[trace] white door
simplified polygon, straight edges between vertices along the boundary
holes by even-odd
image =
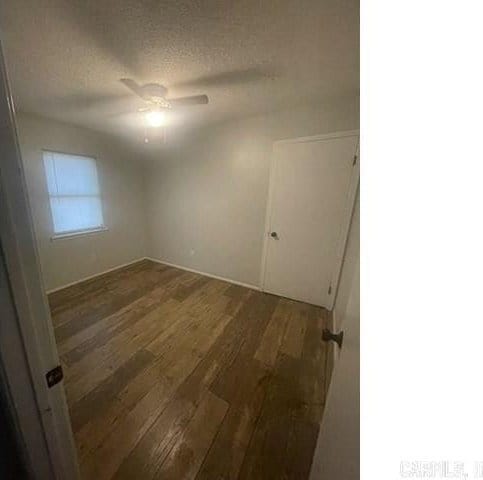
[[[24,460],[29,470],[29,478],[58,480],[69,479],[75,480],[80,479],[76,449],[70,423],[68,410],[62,382],[48,387],[46,374],[59,364],[59,360],[47,301],[42,284],[40,268],[22,164],[18,144],[13,108],[13,103],[8,84],[1,42],[0,43],[0,140],[1,150],[0,173],[0,341],[0,362],[4,371],[10,406],[15,412],[16,423],[21,437],[21,443],[26,455]]]
[[[357,266],[348,300],[346,311],[342,315],[342,328],[344,332],[342,348],[339,359],[335,367],[317,443],[314,454],[309,480],[341,479],[346,480],[360,480],[360,327],[359,262],[357,257]]]
[[[281,141],[274,144],[269,201],[268,229],[265,250],[265,265],[262,283],[264,291],[331,309],[336,288],[358,177],[358,168],[353,168],[359,138],[355,132],[335,136],[296,141]]]

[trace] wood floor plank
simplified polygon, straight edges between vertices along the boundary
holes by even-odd
[[[95,307],[108,302],[113,294],[119,291],[125,291],[126,287],[134,285],[140,280],[147,281],[156,272],[161,270],[155,269],[147,262],[140,262],[94,278],[57,292],[49,296],[49,302],[52,314],[55,318],[54,325],[58,326],[71,320],[76,318],[80,315],[95,311]],[[61,301],[52,299],[57,295],[61,295]]]
[[[309,478],[314,449],[317,441],[319,430],[319,425],[311,422],[300,421],[292,421],[290,431],[287,442],[287,455],[285,459],[284,476],[287,480],[301,480]]]
[[[121,463],[135,447],[163,411],[172,394],[171,386],[163,383],[156,383],[152,389],[143,397],[129,413],[118,422],[114,428],[97,448],[93,449],[84,458],[82,465],[82,474],[85,479],[105,480],[112,478]]]
[[[314,449],[319,426],[306,420],[306,400],[300,382],[300,376],[303,369],[302,362],[286,354],[280,354],[277,360],[276,370],[271,378],[257,424],[246,453],[239,477],[242,480],[254,479],[259,480],[270,478],[290,478],[301,480],[308,477],[292,476],[294,471],[300,473],[303,469],[292,457],[297,454],[298,443],[293,442],[293,432],[304,432],[305,438],[297,437],[299,443],[303,440],[311,455]]]
[[[173,298],[181,302],[185,300],[193,293],[208,283],[209,283],[209,277],[202,277],[198,278],[195,278],[194,281],[188,284],[181,284],[173,295]]]
[[[208,391],[195,412],[184,433],[174,445],[166,459],[156,473],[153,478],[163,480],[190,480],[194,479],[207,452],[228,409],[228,405],[225,401]]]
[[[71,365],[80,360],[89,353],[103,345],[107,344],[114,336],[126,329],[133,326],[134,323],[142,318],[171,297],[172,291],[178,286],[179,282],[183,278],[181,274],[176,276],[171,276],[163,285],[148,292],[143,296],[111,315],[104,318],[95,324],[95,328],[85,329],[80,332],[83,335],[77,335],[77,338],[70,337],[73,341],[68,345],[65,343],[61,345],[61,352],[67,363]]]
[[[65,386],[84,480],[137,479],[193,479],[204,480],[251,479],[307,479],[324,406],[331,366],[329,346],[321,340],[322,329],[330,324],[328,313],[323,309],[148,261],[142,261],[67,288],[48,296],[65,377]]]
[[[70,413],[71,421],[74,431],[78,430],[89,421],[99,416],[103,415],[117,395],[139,372],[145,370],[149,364],[153,363],[155,357],[152,353],[146,350],[139,350],[97,387],[71,406]]]
[[[160,281],[163,274],[170,277],[180,275],[179,271],[175,272],[166,271],[138,285],[135,284],[129,288],[126,288],[127,291],[117,291],[111,294],[108,301],[103,300],[104,294],[99,294],[99,302],[95,303],[90,303],[86,310],[88,311],[82,311],[67,322],[65,322],[55,328],[55,333],[56,339],[60,342],[94,324],[104,317],[108,316],[133,302],[144,295],[150,290],[156,287],[157,283]]]
[[[321,311],[315,307],[308,305],[302,305],[301,308],[304,314],[306,329],[304,340],[303,350],[301,356],[301,371],[299,377],[299,383],[305,403],[304,419],[315,424],[319,424],[322,418],[322,414],[325,406],[326,386],[326,360],[328,349],[328,344],[321,341],[322,333],[327,318],[325,310]]]
[[[232,285],[225,290],[224,295],[230,299],[225,310],[228,315],[235,316],[238,312],[243,304],[250,294],[250,289],[245,288],[238,285]]]
[[[176,441],[183,433],[187,426],[195,410],[195,404],[182,399],[170,402],[166,409],[162,412],[154,423],[140,441],[120,465],[113,477],[115,480],[127,480],[141,478],[146,479],[152,479],[165,460]]]
[[[178,388],[176,397],[172,402],[187,405],[187,415],[193,410],[202,395],[213,381],[222,368],[240,351],[240,343],[237,334],[241,329],[246,328],[250,325],[231,319],[203,358],[197,358],[198,364],[194,370]],[[128,457],[120,468],[116,476],[127,475],[121,478],[129,478],[132,472],[140,468],[140,464],[147,464],[148,471],[143,474],[149,476],[151,469],[148,462],[139,462],[139,458],[143,458],[146,453],[161,447],[147,435],[141,442],[132,454]],[[169,414],[163,414],[156,423],[158,424],[164,421],[164,416]],[[252,321],[256,321],[256,315],[248,316]],[[160,436],[152,434],[155,439]],[[226,321],[230,318],[224,315]]]
[[[196,353],[191,355],[181,355],[179,361],[171,364],[174,371],[167,375],[173,379],[171,392],[176,392],[159,415],[129,454],[124,459],[117,470],[115,478],[152,478],[164,460],[169,451],[183,431],[214,378],[216,373],[216,369],[213,363],[206,369],[206,363],[200,367],[200,358]]]
[[[151,307],[156,307],[160,305],[171,298],[171,293],[183,279],[184,272],[178,272],[177,276],[172,276],[153,290],[148,292],[142,297],[112,314],[104,317],[97,322],[69,337],[61,341],[57,340],[60,353],[64,355],[74,350],[82,348],[83,344],[87,342],[93,342],[92,348],[87,347],[87,351],[92,350],[102,343],[102,335],[113,330],[116,332],[120,330],[124,322],[125,316],[128,325],[133,321],[142,317],[150,311]]]
[[[301,313],[301,306],[298,302],[291,301],[287,301],[287,306],[290,312],[287,325],[281,347],[280,351],[295,358],[300,358],[302,352],[306,326],[303,316]]]
[[[262,339],[261,343],[255,354],[255,358],[272,369],[274,366],[284,338],[288,323],[290,320],[290,310],[285,299],[281,299],[278,304],[275,311],[271,317]]]
[[[271,295],[267,295],[256,291],[252,291],[238,312],[222,340],[223,344],[222,348],[225,352],[226,358],[221,364],[219,376],[223,377],[230,367],[231,363],[236,359],[237,355],[253,356],[258,348],[270,318],[274,311],[278,302],[278,297]]]
[[[84,462],[91,452],[97,450],[102,444],[111,441],[115,441],[115,437],[111,433],[116,429],[121,432],[123,427],[119,427],[125,420],[125,419],[141,400],[156,386],[159,392],[163,392],[166,398],[173,395],[176,388],[177,384],[166,377],[163,371],[156,362],[140,374],[119,393],[101,417],[94,418],[75,433],[79,454],[81,458],[81,462]],[[129,428],[130,423],[127,423],[124,428]],[[180,377],[179,382],[183,381]]]
[[[52,293],[49,296],[49,303],[52,314],[55,318],[55,325],[63,323],[64,319],[63,312],[75,310],[79,310],[89,302],[90,302],[101,293],[106,293],[120,286],[125,280],[132,282],[134,276],[139,272],[146,272],[153,269],[158,270],[150,262],[142,261],[107,273]]]
[[[297,373],[293,367],[295,360],[286,355],[280,355],[277,364],[277,368],[269,383],[260,415],[246,452],[239,476],[240,479],[260,480],[268,478],[283,478],[286,450],[292,411],[292,406],[296,401],[292,385],[285,383],[280,375],[282,370],[290,369]]]
[[[122,420],[128,415],[130,411],[118,398],[114,398],[109,404],[108,409],[104,411],[101,416],[97,416],[91,419],[78,430],[74,432],[75,441],[77,447],[78,457],[81,465],[84,465],[92,451],[100,447],[102,443]],[[160,384],[163,379],[159,379]]]
[[[222,478],[226,480],[237,478],[264,399],[271,374],[263,365],[249,357],[239,355],[222,378],[218,377],[211,389],[216,395],[228,402],[230,406],[218,433],[208,453],[196,478],[198,480],[209,480],[215,478]]]
[[[278,303],[279,298],[273,295],[265,294],[261,292],[254,291],[240,309],[236,315],[237,321],[245,327],[242,338],[243,342],[241,348],[241,353],[247,355],[253,356],[260,344],[263,335],[271,317]]]
[[[117,335],[127,329],[133,326],[132,325],[157,307],[157,302],[153,301],[141,310],[136,301],[120,311],[121,313],[114,318],[110,323],[103,326],[96,335],[93,335],[66,352],[61,352],[66,364],[73,365],[81,360],[96,349],[106,345],[112,339]],[[143,301],[146,297],[142,297]]]
[[[164,316],[168,311],[176,306],[174,300],[166,302],[156,309],[145,316],[130,329],[124,331],[113,339],[107,344],[96,350],[71,367],[71,375],[66,382],[66,393],[71,402],[76,402],[108,377],[124,363],[125,359],[133,355],[136,351],[145,347],[159,334],[159,330],[167,327]]]
[[[200,361],[202,349],[207,349],[217,336],[193,339],[189,349],[176,352],[177,357],[168,362],[166,357],[161,358],[159,365],[163,365],[163,371],[167,378],[172,379],[171,383],[163,383],[159,393],[156,387],[140,400],[129,414],[116,425],[110,434],[104,439],[100,448],[91,454],[91,458],[87,462],[89,475],[96,475],[95,479],[109,478],[117,469],[123,460],[143,437],[161,413],[175,391],[184,378],[188,377],[190,373]],[[191,394],[192,399],[190,405],[196,406],[199,396],[197,387],[193,387],[196,393]],[[185,398],[184,389],[180,387],[178,398],[174,403],[182,403]],[[108,454],[111,458],[105,465],[99,466],[103,456]],[[222,329],[223,325],[227,320],[225,316],[219,319],[218,329]],[[123,436],[123,442],[119,444],[118,437]]]

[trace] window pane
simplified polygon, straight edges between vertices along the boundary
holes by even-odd
[[[58,233],[97,228],[102,226],[103,222],[101,210],[100,197],[51,197],[51,208],[53,216],[54,226],[54,231]]]
[[[95,160],[92,158],[80,156],[49,152],[44,152],[44,163],[47,177],[48,189],[50,195],[99,195],[99,187]]]
[[[96,164],[94,159],[88,157],[43,151],[43,157],[55,233],[60,233],[87,230],[103,226],[103,220]]]

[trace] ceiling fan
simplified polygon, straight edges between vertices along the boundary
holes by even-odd
[[[124,78],[119,80],[130,90],[137,95],[149,105],[138,110],[141,112],[146,112],[154,114],[163,110],[168,110],[173,108],[190,106],[208,104],[208,99],[207,95],[199,95],[175,98],[167,98],[168,91],[166,87],[156,83],[152,83],[140,85],[132,79]],[[153,121],[156,116],[153,114]]]
[[[146,107],[138,109],[138,112],[145,112],[145,118],[149,127],[161,127],[166,125],[166,111],[174,108],[198,105],[208,104],[208,95],[199,95],[175,98],[166,98],[168,91],[166,87],[156,83],[152,83],[140,85],[132,79],[123,78],[119,80],[130,90],[148,104]],[[147,129],[145,135],[144,142],[149,144],[149,137]],[[166,143],[166,130],[163,128],[163,142]]]

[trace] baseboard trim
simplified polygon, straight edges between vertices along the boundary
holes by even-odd
[[[47,296],[48,295],[72,286],[97,277],[102,275],[125,267],[144,260],[148,260],[168,266],[190,272],[198,274],[244,287],[259,291],[262,290],[258,286],[241,282],[228,278],[193,269],[181,265],[175,264],[151,257],[141,257],[132,261],[122,264],[92,275],[84,277],[80,279],[46,291]]]
[[[136,263],[146,259],[148,257],[141,257],[134,260],[114,267],[92,275],[85,277],[75,281],[53,289],[46,290],[46,294],[48,295],[69,287],[77,284],[97,277],[102,275]]]
[[[153,261],[164,265],[194,273],[212,278],[223,281],[255,290],[260,291],[260,287],[235,280],[228,278],[212,274],[194,269],[189,268],[181,265],[175,264],[162,260],[151,257],[145,257],[145,259]]]

